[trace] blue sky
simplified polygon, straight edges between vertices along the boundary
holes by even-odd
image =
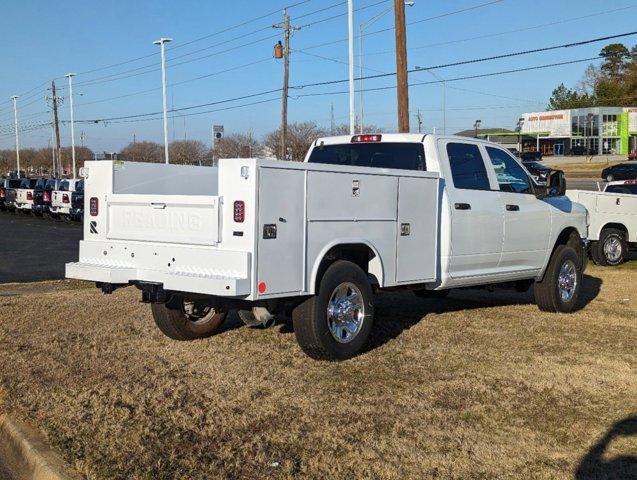
[[[76,71],[75,86],[76,120],[101,119],[161,111],[161,83],[158,48],[151,43],[162,35],[174,38],[168,49],[168,105],[177,108],[215,102],[281,87],[283,62],[272,59],[272,49],[281,32],[268,27],[282,19],[281,9],[300,0],[169,1],[118,1],[68,0],[64,1],[4,0],[0,19],[2,68],[0,72],[0,149],[13,146],[11,94],[24,94],[18,101],[23,125],[32,129],[50,120],[44,83],[55,78],[62,96],[66,95],[64,73]],[[517,0],[418,0],[407,12],[408,30],[409,67],[424,67],[630,32],[637,14],[637,2],[629,0],[536,0],[532,2]],[[481,119],[485,127],[513,127],[521,112],[543,110],[553,88],[561,82],[574,87],[588,64],[580,63],[555,68],[447,83],[447,133],[471,128],[475,119]],[[347,37],[346,15],[312,25],[316,21],[346,13],[346,3],[335,0],[310,0],[290,9],[293,25],[306,25],[292,38],[291,86],[347,78],[347,42],[339,41]],[[276,128],[280,120],[280,95],[276,93],[187,111],[190,115],[169,121],[169,138],[209,141],[212,124],[224,124],[227,133],[253,131],[258,137]],[[162,141],[162,123],[158,116],[149,121],[84,123],[76,124],[76,143],[83,130],[86,144],[97,151],[114,151],[131,142],[134,134],[138,140]],[[605,42],[554,51],[434,70],[439,77],[449,79],[596,56]],[[347,90],[346,84],[290,90],[290,121],[312,120],[329,127],[332,103],[337,123],[347,122],[348,96],[343,94],[302,96]],[[391,12],[367,28],[364,44],[365,75],[395,71],[393,21]],[[425,131],[443,129],[442,86],[438,84],[410,87],[411,130],[416,130],[415,112],[421,108]],[[395,90],[365,93],[365,121],[391,131],[396,129]],[[391,0],[354,0],[356,26],[391,8]],[[46,146],[50,136],[50,127],[22,132],[22,146]],[[365,81],[365,89],[394,85],[394,77]],[[435,80],[427,71],[410,74],[411,83]],[[222,30],[270,13],[274,14],[226,32]],[[71,143],[67,125],[62,128],[62,145]],[[68,103],[63,103],[60,114],[62,121],[69,118]],[[637,42],[637,35],[619,40],[631,46]],[[271,102],[210,112],[266,100]],[[141,57],[146,57],[109,68],[102,68]]]

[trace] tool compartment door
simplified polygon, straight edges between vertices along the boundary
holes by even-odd
[[[258,243],[257,258],[257,277],[258,295],[262,297],[274,294],[297,293],[303,290],[304,250],[305,171],[261,167],[259,171],[258,206],[259,210],[257,232]]]
[[[410,283],[434,281],[436,279],[438,226],[438,179],[428,178],[400,177],[399,182],[397,236],[396,283]]]

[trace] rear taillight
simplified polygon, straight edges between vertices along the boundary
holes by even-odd
[[[91,197],[90,200],[90,215],[93,216],[97,216],[99,212],[99,202],[97,197]]]
[[[354,143],[361,143],[380,142],[382,139],[382,135],[378,134],[371,135],[367,134],[363,135],[356,135],[352,137],[351,142]]]
[[[0,188],[0,198],[5,198],[6,196],[6,189],[4,188]]]
[[[624,184],[629,185],[636,185],[637,183],[637,179],[635,180],[628,180],[624,182]]]
[[[51,193],[48,191],[44,191],[43,196],[43,201],[46,202],[50,202],[51,200]]]
[[[240,223],[244,222],[245,218],[245,205],[244,201],[235,201],[234,204],[234,222]]]
[[[27,200],[33,200],[33,192],[29,191],[27,193]]]
[[[63,194],[62,202],[65,203],[71,203],[69,202],[69,198],[68,194]]]

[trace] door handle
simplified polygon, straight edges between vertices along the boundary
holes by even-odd
[[[467,203],[455,203],[454,207],[455,207],[456,210],[469,210],[471,209],[471,205]]]
[[[509,211],[519,211],[520,209],[521,208],[517,205],[507,204],[506,206],[506,210]]]

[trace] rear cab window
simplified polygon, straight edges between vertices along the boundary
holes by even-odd
[[[358,166],[380,168],[385,168],[426,171],[426,165],[424,149],[422,143],[405,143],[380,142],[376,143],[359,143],[328,145],[321,145],[314,147],[307,163],[315,163],[335,165]]]
[[[624,185],[609,185],[605,190],[606,193],[610,193],[631,194],[637,194],[637,184],[628,184]]]

